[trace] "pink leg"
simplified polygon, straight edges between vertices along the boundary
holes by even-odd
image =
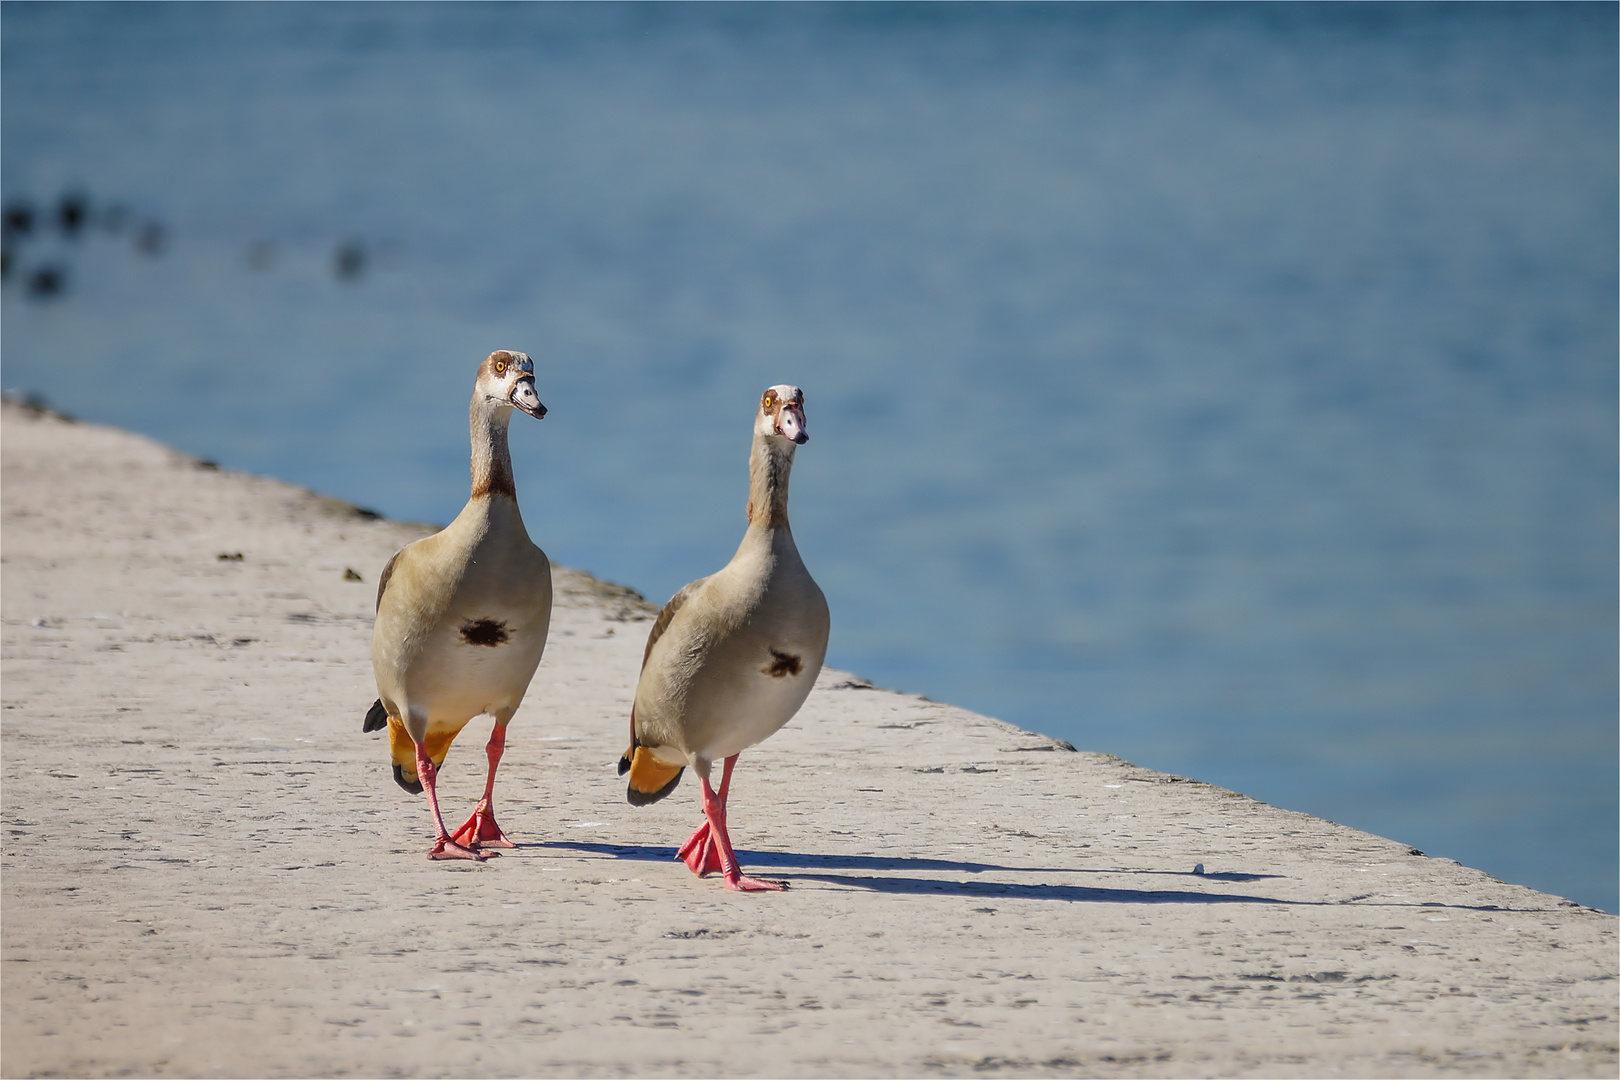
[[[678,852],[678,858],[685,862],[694,873],[701,877],[709,873],[723,871],[718,847],[714,841],[709,824],[705,821],[698,826]],[[732,771],[738,756],[733,755],[724,761],[722,782],[717,796],[724,815]]]
[[[786,889],[786,883],[746,877],[741,874],[727,830],[725,806],[722,798],[713,791],[706,778],[702,778],[703,805],[709,831],[708,841],[717,847],[721,871],[727,888],[736,891],[774,891]],[[722,779],[722,790],[726,790],[729,774]]]
[[[466,822],[451,835],[453,840],[470,848],[476,849],[484,846],[512,848],[517,847],[503,832],[495,820],[492,804],[492,796],[496,771],[504,751],[505,739],[505,723],[497,721],[486,749],[489,767],[484,795]]]
[[[416,757],[418,775],[422,782],[433,818],[436,831],[435,845],[429,855],[429,859],[484,859],[495,854],[475,851],[456,842],[449,836],[443,821],[436,793],[436,775],[437,769],[421,745],[416,745]]]

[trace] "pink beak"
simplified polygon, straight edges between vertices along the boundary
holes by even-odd
[[[796,444],[804,444],[808,439],[802,407],[792,403],[782,405],[777,415],[776,424],[776,432]]]

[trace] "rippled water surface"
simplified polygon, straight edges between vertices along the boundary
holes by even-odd
[[[7,232],[3,385],[239,468],[290,479],[402,517],[448,521],[466,495],[465,406],[474,365],[495,346],[534,353],[548,420],[513,425],[520,488],[531,533],[554,556],[661,599],[728,558],[741,532],[749,420],[758,392],[777,381],[805,387],[811,436],[792,478],[794,532],[834,611],[831,661],[884,683],[948,699],[1075,742],[1360,827],[1613,911],[1616,905],[1617,74],[1614,6],[1132,6],[4,5],[2,195],[36,213]],[[63,194],[83,195],[79,228],[58,224]]]

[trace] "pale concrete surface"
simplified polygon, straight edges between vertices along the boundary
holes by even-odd
[[[615,771],[650,609],[627,592],[562,571],[550,649],[512,730],[495,805],[520,849],[482,866],[427,862],[428,813],[390,781],[383,740],[359,730],[374,693],[367,648],[376,576],[391,551],[420,532],[271,481],[219,472],[124,432],[30,416],[8,404],[3,415],[3,1024],[0,1069],[6,1076],[976,1075],[1615,1076],[1617,1068],[1616,919],[1373,836],[1053,741],[974,714],[827,671],[798,719],[739,764],[731,820],[746,869],[793,882],[787,894],[732,895],[671,859],[699,816],[694,783],[652,808],[630,808]],[[482,785],[484,720],[453,749],[443,783],[447,818],[465,817]],[[545,508],[529,505],[530,532],[545,546]]]

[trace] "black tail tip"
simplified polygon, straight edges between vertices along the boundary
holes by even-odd
[[[407,779],[404,774],[402,766],[395,764],[393,768],[393,775],[396,782],[402,789],[414,795],[423,793],[424,788],[420,781]]]
[[[367,733],[383,729],[387,726],[387,712],[379,698],[371,707],[366,715],[363,726],[363,732]]]
[[[661,788],[652,792],[643,792],[636,790],[633,785],[627,785],[627,801],[631,804],[637,806],[649,805],[662,799],[676,789],[684,773],[684,767],[666,784]]]
[[[631,767],[631,757],[628,752],[619,759],[617,770],[619,775],[623,775],[629,771]]]

